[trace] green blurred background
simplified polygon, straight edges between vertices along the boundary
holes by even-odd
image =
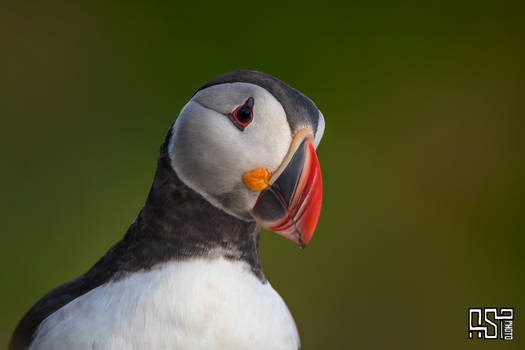
[[[220,73],[238,69],[256,69],[276,76],[312,98],[326,117],[326,133],[318,151],[324,178],[324,205],[318,229],[309,247],[304,251],[274,234],[263,232],[261,245],[264,272],[288,304],[296,320],[305,349],[407,349],[524,348],[525,326],[524,190],[525,14],[522,2],[458,3],[322,2],[223,2],[75,3],[23,1],[0,4],[0,83],[1,221],[2,225],[0,347],[5,347],[17,322],[32,304],[50,289],[84,272],[121,237],[142,206],[153,177],[159,145],[172,121],[197,88]],[[467,340],[467,307],[515,307],[515,341]]]

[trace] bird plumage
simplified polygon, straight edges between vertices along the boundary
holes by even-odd
[[[292,318],[285,304],[268,282],[261,282],[245,262],[240,263],[224,258],[208,259],[204,258],[163,264],[146,271],[137,273],[120,280],[102,285],[75,299],[46,319],[37,330],[35,339],[30,349],[48,349],[61,350],[84,349],[128,350],[150,349],[296,349],[299,345],[299,337]]]

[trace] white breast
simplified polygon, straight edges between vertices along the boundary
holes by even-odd
[[[39,327],[30,350],[54,349],[82,350],[91,349],[95,350],[182,349],[298,349],[299,338],[293,318],[281,298],[269,283],[262,284],[251,271],[248,264],[219,258],[212,260],[195,260],[183,262],[171,262],[151,271],[133,274],[124,279],[103,285],[72,301],[45,319]]]

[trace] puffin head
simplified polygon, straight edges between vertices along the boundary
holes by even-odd
[[[298,243],[304,248],[313,235],[320,213],[322,193],[322,183],[319,163],[315,151],[324,132],[324,118],[313,102],[301,93],[273,77],[263,73],[251,71],[234,71],[217,77],[200,88],[182,110],[174,125],[168,147],[169,158],[173,169],[182,181],[216,207],[243,221],[256,221],[264,227]]]

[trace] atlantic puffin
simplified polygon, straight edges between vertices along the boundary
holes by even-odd
[[[160,149],[155,176],[144,206],[123,237],[85,274],[49,292],[26,313],[15,330],[8,350],[28,349],[33,350],[243,349],[299,349],[300,341],[295,322],[283,300],[266,279],[261,266],[259,251],[259,239],[261,226],[292,240],[304,248],[312,237],[320,214],[322,194],[321,172],[315,150],[323,135],[325,124],[322,113],[308,97],[274,77],[260,72],[243,70],[223,74],[203,85],[183,108],[169,129]]]

